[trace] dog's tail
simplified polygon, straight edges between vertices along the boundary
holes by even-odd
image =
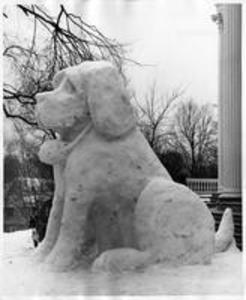
[[[229,207],[224,212],[218,229],[215,235],[215,253],[222,252],[229,250],[237,250],[239,251],[236,247],[234,236],[234,225],[232,211]]]

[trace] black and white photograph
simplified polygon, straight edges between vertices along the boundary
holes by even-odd
[[[243,173],[244,83],[245,5],[243,1],[187,0],[43,0],[35,1],[4,2],[2,6],[2,166],[2,211],[0,299],[36,299],[40,297],[76,297],[103,296],[107,298],[160,296],[158,297],[185,296],[243,299],[245,290],[243,277],[244,233],[242,193],[244,189]]]

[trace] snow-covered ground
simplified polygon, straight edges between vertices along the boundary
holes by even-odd
[[[205,295],[220,294],[231,295],[234,299],[243,294],[242,277],[242,254],[239,252],[229,252],[216,254],[211,265],[201,266],[186,266],[175,268],[165,268],[161,265],[151,266],[143,272],[137,272],[125,273],[120,275],[100,274],[95,274],[81,270],[75,272],[55,273],[43,269],[41,265],[37,265],[30,258],[34,250],[31,240],[31,232],[28,230],[11,233],[4,233],[2,243],[3,249],[1,257],[2,264],[1,271],[1,282],[0,299],[4,299],[4,296],[11,296],[16,298],[16,296],[44,296],[48,295],[52,296],[85,295]]]

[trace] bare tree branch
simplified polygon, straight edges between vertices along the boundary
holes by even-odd
[[[24,117],[18,114],[13,114],[9,112],[8,111],[5,104],[4,106],[3,104],[3,110],[5,114],[6,117],[15,118],[19,119],[28,124],[29,125],[33,126],[37,126],[38,125],[37,122],[35,122],[31,121]]]
[[[133,97],[136,104],[137,113],[138,115],[140,128],[141,128],[151,147],[157,152],[161,150],[163,144],[162,142],[165,138],[167,128],[166,128],[168,121],[169,117],[169,113],[174,106],[176,101],[180,98],[184,91],[180,90],[174,90],[171,94],[166,96],[157,94],[157,89],[156,84],[157,83],[153,82],[147,95],[146,93],[144,104],[141,104],[139,100],[135,96]]]

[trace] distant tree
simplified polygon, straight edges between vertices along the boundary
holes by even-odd
[[[17,156],[8,154],[4,158],[4,183],[8,183],[12,181],[20,175],[20,162]]]
[[[165,136],[168,128],[170,124],[170,114],[174,108],[177,101],[183,92],[180,90],[175,90],[171,93],[164,95],[163,94],[159,95],[157,91],[156,83],[154,82],[150,88],[144,99],[145,100],[140,102],[135,96],[135,102],[136,112],[140,129],[149,143],[151,147],[159,157],[163,150]]]
[[[206,177],[208,172],[207,171],[212,165],[217,167],[217,123],[214,119],[211,109],[209,105],[199,105],[191,99],[188,101],[182,102],[178,108],[174,116],[174,124],[173,129],[169,136],[169,147],[181,153],[188,165],[192,177]]]
[[[182,154],[176,151],[172,150],[167,150],[165,151],[159,155],[160,160],[167,170],[173,179],[175,181],[182,184],[186,184],[186,178],[190,176],[190,174],[186,163]]]
[[[15,228],[18,229],[28,228],[31,215],[36,211],[36,214],[40,214],[39,224],[41,224],[41,220],[45,219],[47,222],[47,213],[43,217],[43,211],[45,207],[50,208],[50,205],[54,187],[52,180],[52,169],[50,166],[42,164],[38,159],[37,155],[30,158],[25,158],[20,161],[19,157],[12,155],[6,155],[4,158],[4,227],[6,231],[8,222],[8,211],[11,210],[14,215],[15,221]],[[42,228],[45,228],[46,222],[42,224]]]

